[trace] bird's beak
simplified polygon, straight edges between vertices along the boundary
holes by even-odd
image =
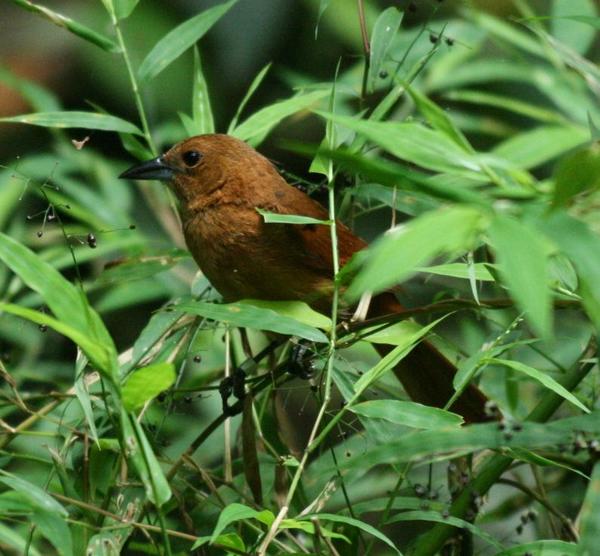
[[[147,180],[156,180],[167,181],[171,180],[178,169],[175,168],[168,165],[162,156],[149,160],[136,165],[128,169],[119,175],[119,178],[124,179]]]

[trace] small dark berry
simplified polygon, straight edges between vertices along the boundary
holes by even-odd
[[[36,234],[38,238],[41,238],[43,235],[43,231],[38,231]]]
[[[193,358],[194,363],[200,363],[202,359],[201,356],[202,355],[195,355]]]
[[[445,39],[446,45],[450,47],[454,45],[454,39],[448,37]]]
[[[439,37],[433,34],[430,34],[429,39],[432,44],[436,44],[438,42],[439,38]]]
[[[184,402],[187,403],[191,403],[192,401],[192,396],[188,396],[190,395],[184,397]]]
[[[45,324],[40,324],[38,327],[40,331],[40,332],[44,333],[48,330],[48,326]]]
[[[382,79],[384,79],[388,77],[388,72],[384,70],[381,70],[379,73],[379,77]]]

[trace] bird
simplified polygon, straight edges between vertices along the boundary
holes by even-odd
[[[266,223],[257,209],[284,215],[299,215],[327,221],[329,212],[310,196],[285,180],[272,162],[244,141],[225,134],[203,134],[182,140],[160,156],[133,166],[119,175],[123,179],[165,181],[177,197],[184,238],[189,250],[202,272],[227,303],[244,299],[277,300],[302,300],[321,312],[331,311],[334,265],[330,227],[318,224]],[[410,398],[418,403],[444,408],[454,393],[453,381],[456,367],[426,339],[419,343],[394,367],[394,371]],[[490,420],[486,396],[471,383],[449,408],[461,415],[467,423]],[[336,226],[339,264],[342,268],[354,254],[368,247],[366,243],[338,220]],[[366,318],[401,313],[404,309],[393,291],[385,291],[373,296]],[[376,348],[382,356],[391,351],[391,346],[376,344]]]

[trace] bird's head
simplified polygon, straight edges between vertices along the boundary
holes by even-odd
[[[182,202],[188,202],[199,196],[206,195],[230,181],[246,174],[249,168],[261,164],[264,158],[244,142],[231,136],[222,134],[207,134],[192,137],[179,142],[161,156],[138,164],[123,172],[119,177],[123,179],[150,180],[157,180],[168,182]]]

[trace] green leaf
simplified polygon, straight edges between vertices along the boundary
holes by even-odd
[[[452,516],[445,517],[440,513],[433,511],[409,511],[398,513],[387,521],[388,524],[409,521],[424,521],[442,523],[461,529],[465,529],[487,542],[498,550],[502,550],[503,546],[492,536],[480,528],[465,520]]]
[[[376,364],[359,378],[354,385],[355,394],[351,401],[354,401],[375,382],[384,374],[396,366],[397,363],[404,358],[419,341],[445,317],[435,321],[411,334],[404,337],[402,343],[400,343],[391,351],[387,354]]]
[[[0,542],[8,547],[14,548],[14,554],[25,554],[27,549],[29,552],[29,556],[41,556],[40,552],[38,551],[36,547],[31,545],[29,538],[29,534],[25,531],[23,531],[25,538],[21,536],[14,526],[9,527],[0,522]]]
[[[135,416],[126,412],[124,408],[121,408],[121,426],[124,446],[127,458],[132,462],[145,488],[147,498],[159,508],[171,498],[171,490],[164,474],[140,424]]]
[[[320,90],[307,93],[300,93],[288,99],[274,103],[254,113],[235,128],[229,133],[237,138],[247,142],[254,147],[258,146],[265,138],[271,130],[285,118],[300,111],[308,108],[329,94],[329,91]]]
[[[256,518],[261,512],[242,504],[236,503],[231,503],[222,510],[220,514],[215,527],[210,538],[210,544],[214,543],[224,529],[229,525],[237,521]]]
[[[50,542],[57,550],[60,556],[71,556],[73,553],[73,545],[71,532],[63,516],[48,512],[38,510],[33,513],[31,520],[36,526],[43,536],[47,538]]]
[[[590,229],[588,225],[562,211],[554,211],[547,220],[540,223],[543,230],[572,262],[577,272],[579,279],[580,289],[585,307],[591,320],[595,323],[596,327],[600,329],[600,281],[598,277],[600,273],[600,237]]]
[[[405,433],[392,440],[364,450],[359,458],[351,458],[338,461],[338,468],[328,467],[323,473],[335,472],[339,469],[344,470],[369,468],[375,465],[392,464],[413,461],[422,463],[430,461],[438,461],[485,449],[497,449],[505,447],[516,448],[524,448],[530,450],[553,448],[560,444],[570,444],[573,440],[573,431],[580,431],[585,434],[595,435],[600,432],[600,411],[593,411],[592,413],[545,423],[519,422],[519,429],[500,430],[497,423],[490,423],[440,429],[416,430]]]
[[[215,128],[209,94],[207,85],[203,71],[199,52],[197,46],[194,50],[194,78],[192,96],[192,111],[194,126],[194,134],[207,134],[215,132]]]
[[[14,3],[31,12],[35,13],[48,20],[54,24],[67,30],[77,36],[109,52],[116,53],[121,52],[120,47],[112,40],[98,33],[92,29],[74,20],[44,6],[37,5],[29,0],[13,0]]]
[[[305,516],[301,516],[305,519],[310,519],[314,517],[318,518],[319,520],[330,521],[336,523],[342,523],[351,527],[357,528],[373,536],[387,545],[398,554],[402,555],[401,553],[392,541],[388,537],[372,526],[360,520],[353,518],[337,514],[323,513],[316,514],[312,514]]]
[[[241,302],[226,304],[219,304],[200,302],[181,303],[173,307],[174,310],[198,315],[227,324],[240,327],[246,327],[277,332],[282,334],[293,335],[310,340],[323,343],[327,342],[327,336],[316,328],[284,315],[273,309],[277,304],[270,303],[267,309],[254,304],[253,299]],[[289,302],[279,302],[284,309]]]
[[[581,535],[580,542],[581,556],[594,556],[598,546],[598,540],[600,537],[600,463],[596,463],[594,467],[581,510]]]
[[[75,380],[74,387],[75,393],[83,412],[90,432],[90,436],[95,443],[98,444],[98,436],[89,392],[87,384],[85,380],[84,370],[87,365],[88,361],[81,351],[78,351],[77,355],[75,371]]]
[[[417,268],[416,270],[420,272],[465,279],[470,279],[470,268],[468,264],[460,263],[449,263],[447,264]],[[475,263],[472,267],[474,270],[474,276],[476,280],[483,281],[494,281],[493,275],[489,272],[488,267],[490,265],[483,263]]]
[[[526,169],[534,168],[553,159],[579,145],[589,140],[589,131],[583,127],[565,126],[541,126],[512,136],[492,150],[493,155],[506,159],[521,168]]]
[[[81,349],[97,368],[109,378],[111,378],[116,368],[116,363],[115,354],[109,349],[113,346],[107,346],[86,336],[80,329],[71,326],[44,313],[13,304],[9,304],[0,302],[0,310],[26,319],[37,324],[47,326],[70,339],[81,348]]]
[[[497,556],[521,556],[528,554],[531,556],[583,556],[579,546],[578,545],[557,540],[542,540],[511,547],[494,555]],[[593,552],[590,552],[587,556],[592,556]]]
[[[111,0],[114,7],[115,14],[118,19],[125,19],[130,16],[138,4],[139,0]]]
[[[116,349],[109,333],[99,316],[89,304],[83,292],[64,278],[57,270],[23,245],[7,235],[0,233],[0,259],[30,288],[39,294],[60,323],[56,323],[53,319],[41,322],[47,316],[22,308],[19,315],[38,323],[50,325],[59,332],[66,335],[82,347],[90,359],[110,377],[116,370]],[[10,311],[15,314],[16,309],[12,307]]]
[[[414,102],[416,106],[426,119],[431,126],[443,133],[458,146],[468,153],[475,153],[467,139],[457,126],[451,120],[448,113],[416,89],[407,85],[406,88]]]
[[[425,263],[442,254],[453,256],[469,249],[483,226],[484,218],[480,211],[471,207],[457,205],[426,213],[404,225],[391,230],[367,249],[366,256],[356,277],[348,290],[347,294],[350,299],[356,299],[366,291],[375,292],[380,291],[407,278]]]
[[[551,31],[553,36],[562,43],[569,46],[582,55],[588,50],[595,38],[595,31],[592,23],[592,29],[580,24],[595,20],[598,21],[597,26],[600,30],[600,18],[597,17],[597,11],[594,0],[571,0],[565,3],[559,0],[553,0],[551,12]],[[578,21],[577,17],[584,18],[584,21]]]
[[[237,110],[228,127],[227,133],[231,135],[233,131],[237,126],[238,120],[246,105],[258,87],[259,87],[271,66],[271,63],[269,63],[263,67],[253,80],[245,95],[239,105]]]
[[[390,7],[381,12],[375,23],[371,35],[370,50],[370,61],[367,81],[370,92],[374,89],[380,73],[383,69],[388,51],[400,27],[403,17],[403,12],[399,11],[396,7]]]
[[[24,496],[32,506],[42,511],[58,515],[64,518],[69,514],[63,506],[45,491],[36,485],[20,477],[11,474],[3,470],[0,470],[0,482]]]
[[[397,424],[409,427],[424,429],[431,429],[460,426],[463,422],[462,417],[451,412],[409,401],[387,400],[373,400],[360,403],[352,406],[351,411],[365,417],[382,419]]]
[[[493,358],[488,362],[499,364],[510,368],[522,373],[539,382],[544,386],[554,392],[585,412],[590,414],[590,410],[583,404],[570,392],[557,382],[551,377],[545,373],[518,361]]]
[[[489,230],[490,239],[496,253],[499,267],[502,276],[517,304],[525,313],[528,320],[537,333],[544,337],[548,337],[552,330],[552,299],[549,284],[549,265],[548,261],[549,245],[541,236],[528,226],[516,220],[499,214],[494,220]]]
[[[8,117],[0,118],[0,122],[20,123],[44,127],[57,128],[78,128],[129,133],[143,135],[142,131],[134,125],[124,120],[114,116],[100,113],[76,111],[66,111],[58,112],[41,112]]]
[[[139,68],[138,72],[140,79],[144,80],[154,78],[184,52],[202,38],[221,17],[234,5],[237,0],[232,0],[212,7],[189,19],[168,32],[163,38],[159,40],[145,58]]]
[[[333,120],[362,135],[396,157],[428,169],[440,172],[471,176],[480,171],[481,165],[476,155],[466,152],[444,133],[427,127],[419,123],[411,122],[361,120],[355,117],[316,112],[322,116]]]
[[[121,388],[123,405],[129,411],[135,411],[143,407],[146,402],[152,399],[171,386],[176,377],[173,363],[161,362],[141,368],[130,375]]]
[[[553,206],[564,206],[576,195],[586,190],[593,191],[600,188],[600,143],[594,142],[588,147],[577,151],[562,159],[559,163],[554,176],[555,186],[554,184]]]
[[[246,547],[242,538],[234,532],[220,535],[214,540],[212,544],[219,548],[224,548],[222,549],[231,548],[239,551],[246,552]],[[211,536],[202,536],[197,539],[191,548],[193,550],[210,542],[211,540]]]
[[[36,112],[52,111],[59,110],[60,106],[58,99],[52,92],[42,87],[35,83],[16,75],[7,68],[0,67],[0,82],[22,94]]]
[[[287,224],[294,224],[303,225],[307,224],[324,225],[331,225],[331,221],[318,219],[310,217],[298,215],[281,214],[270,212],[256,207],[256,211],[262,216],[265,223],[269,224],[273,223],[278,224],[282,223]]]
[[[318,312],[313,309],[305,302],[293,300],[289,301],[279,301],[257,300],[254,299],[250,300],[241,300],[239,303],[274,311],[278,314],[295,320],[309,326],[326,330],[330,329],[332,324],[330,317]]]

